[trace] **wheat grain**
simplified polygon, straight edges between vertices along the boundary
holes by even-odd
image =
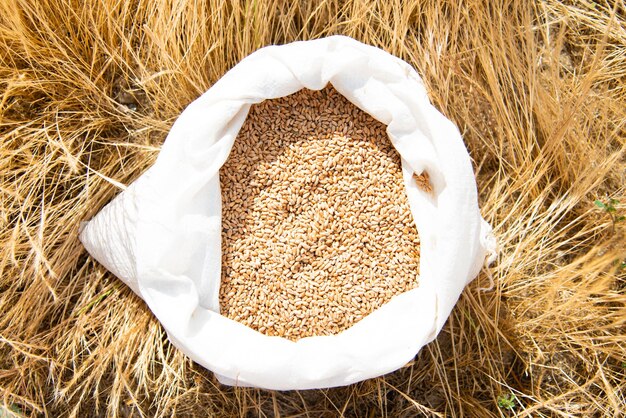
[[[253,107],[236,140],[230,156],[220,173],[223,203],[223,259],[220,307],[222,314],[268,335],[276,335],[295,340],[308,336],[334,334],[347,328],[398,294],[416,287],[419,269],[419,240],[406,196],[399,157],[386,135],[386,127],[355,106],[330,87],[320,91],[304,90],[284,98],[266,101]]]

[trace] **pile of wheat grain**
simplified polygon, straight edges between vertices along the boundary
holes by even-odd
[[[281,336],[294,340],[309,336],[335,334],[347,328],[398,294],[417,287],[419,268],[419,240],[405,191],[400,160],[386,133],[386,126],[359,109],[331,87],[320,91],[304,90],[283,98],[266,101],[253,107],[220,174],[223,202],[223,265],[220,305],[223,314],[268,335]]]

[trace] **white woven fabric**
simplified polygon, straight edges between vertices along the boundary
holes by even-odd
[[[240,62],[203,95],[188,106],[173,125],[155,164],[83,227],[80,238],[90,254],[134,290],[145,301],[166,330],[172,343],[195,361],[214,372],[223,383],[282,390],[331,387],[345,385],[394,371],[412,359],[421,348],[436,337],[466,284],[478,275],[487,255],[496,253],[490,226],[481,218],[471,161],[457,128],[430,104],[421,79],[409,64],[383,51],[346,37],[334,37],[260,49]],[[218,298],[221,266],[221,197],[218,171],[224,163],[252,104],[291,94],[303,88],[320,90],[329,82],[346,98],[387,126],[388,135],[402,157],[402,166],[408,198],[421,241],[421,253],[419,287],[396,297],[347,330],[335,336],[308,337],[295,342],[283,338],[266,336],[219,314]],[[434,188],[433,196],[420,191],[411,176],[427,170]]]

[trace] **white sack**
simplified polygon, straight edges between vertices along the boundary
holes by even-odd
[[[487,255],[494,254],[495,246],[490,227],[479,214],[475,181],[469,156],[456,127],[430,104],[420,76],[407,63],[383,51],[343,36],[262,48],[239,63],[203,95],[188,106],[173,125],[155,164],[84,226],[80,238],[90,254],[123,281],[146,302],[166,330],[172,343],[199,364],[213,371],[223,383],[282,390],[332,387],[346,385],[396,370],[412,359],[422,346],[436,338],[465,285],[477,275]],[[292,94],[303,88],[320,90],[328,83],[376,120],[388,125],[387,134],[402,157],[402,166],[409,202],[421,241],[419,287],[396,297],[347,330],[335,336],[308,337],[295,342],[278,337],[269,337],[220,315],[218,298],[221,266],[221,196],[218,171],[224,163],[252,104]],[[411,177],[426,170],[434,187],[434,197],[421,191]]]

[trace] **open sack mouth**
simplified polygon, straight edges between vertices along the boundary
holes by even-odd
[[[167,331],[171,341],[194,360],[213,371],[223,383],[278,389],[304,389],[345,385],[400,368],[437,335],[465,285],[475,277],[494,246],[489,227],[480,215],[471,163],[457,128],[430,105],[420,78],[408,64],[380,50],[345,37],[335,37],[264,48],[244,59],[182,113],[167,137],[156,163],[86,225],[80,237],[88,251],[143,298]],[[427,171],[430,180],[415,179]]]

